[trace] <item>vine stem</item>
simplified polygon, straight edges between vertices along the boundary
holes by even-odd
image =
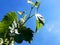
[[[29,18],[31,14],[34,7],[35,6],[31,7],[29,15]]]
[[[30,18],[34,16],[34,15],[31,16],[32,11],[34,7],[35,6],[31,7],[30,12],[28,17],[22,25],[24,25]]]
[[[34,6],[32,7],[31,7],[29,15],[25,22],[24,21],[23,25],[32,17],[36,15],[33,15],[31,16],[32,11],[35,6]],[[37,14],[40,4],[39,5],[37,8],[36,12]]]
[[[27,19],[22,25],[24,25],[28,20],[34,16],[36,15],[33,15],[28,18]]]

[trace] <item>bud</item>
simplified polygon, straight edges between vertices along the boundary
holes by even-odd
[[[28,0],[27,3],[34,5],[36,4],[30,0]]]
[[[13,42],[12,40],[11,45],[14,45],[14,41]]]
[[[16,28],[17,26],[17,24],[15,20],[14,19],[13,23]]]
[[[23,24],[25,21],[23,18],[20,18],[20,24]]]
[[[26,1],[29,3],[31,3],[31,0]]]
[[[35,13],[36,19],[37,20],[38,20],[44,24],[45,22],[45,20],[42,15],[37,13],[36,15]]]
[[[38,7],[40,4],[40,2],[36,1],[35,6],[36,7]]]
[[[22,11],[18,11],[19,14],[21,15],[25,14],[26,11],[20,12]]]
[[[17,29],[15,29],[15,33],[18,34],[19,34]]]
[[[19,34],[18,32],[17,25],[16,21],[14,20],[12,24],[12,28],[11,26],[9,26],[10,32],[12,35]]]
[[[0,39],[0,45],[4,44],[3,43],[3,39],[1,37]]]

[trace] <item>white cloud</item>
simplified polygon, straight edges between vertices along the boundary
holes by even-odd
[[[51,32],[55,26],[52,24],[48,29],[49,32]]]
[[[46,26],[47,31],[50,32],[54,29],[55,25],[54,24],[50,24]]]
[[[46,22],[46,27],[45,27],[48,32],[52,32],[50,31],[55,32],[60,32],[60,22],[58,20],[57,22],[55,21],[47,24]]]

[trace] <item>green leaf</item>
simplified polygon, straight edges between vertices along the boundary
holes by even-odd
[[[20,41],[20,38],[30,43],[33,37],[33,31],[30,28],[22,27],[18,31],[20,33],[20,38],[19,38]],[[22,36],[21,36],[22,35]],[[22,38],[21,37],[22,37]]]
[[[6,27],[6,25],[5,24],[0,22],[0,33],[3,33]]]
[[[25,31],[24,29],[23,36],[24,34],[23,38],[24,40],[29,42],[29,44],[32,40],[33,36],[33,31],[29,28],[28,27]]]
[[[0,36],[2,34],[6,35],[9,30],[9,27],[15,19],[16,23],[17,21],[17,14],[14,12],[9,12],[11,13],[7,13],[4,17],[2,21],[0,23]],[[5,35],[4,37],[6,37]]]
[[[11,13],[7,13],[5,17],[3,18],[2,22],[9,24],[11,24],[15,19],[16,23],[18,19],[17,18],[17,14],[14,12],[9,12]]]
[[[41,27],[42,29],[43,24],[38,20],[36,20],[36,33]]]
[[[21,34],[19,35],[15,35],[14,40],[16,43],[22,43],[23,39],[22,36],[24,35]]]

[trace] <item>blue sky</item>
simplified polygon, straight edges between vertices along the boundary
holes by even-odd
[[[19,44],[15,43],[15,45],[60,45],[60,0],[40,0],[41,4],[40,3],[39,13],[42,14],[42,15],[45,19],[45,24],[42,29],[40,29],[38,33],[34,35],[32,43],[30,44],[24,41],[22,42],[24,43]],[[6,13],[12,11],[17,11],[15,12],[20,11],[26,10],[26,12],[29,12],[30,6],[32,6],[28,4],[27,1],[28,0],[0,0],[0,22],[2,20]],[[34,24],[35,20],[35,17],[33,17],[32,20],[30,18],[29,24],[27,21],[27,27],[29,27],[33,30],[35,30],[35,22]],[[36,0],[32,0],[34,1]],[[27,13],[27,14],[28,14],[29,13]],[[19,20],[19,17],[18,18]]]

